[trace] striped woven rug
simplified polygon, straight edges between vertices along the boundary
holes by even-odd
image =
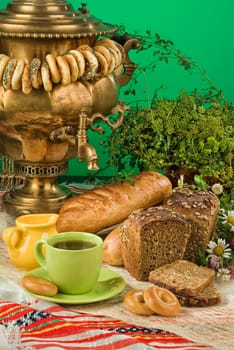
[[[0,301],[0,350],[19,350],[48,349],[52,350],[69,349],[96,349],[100,350],[123,349],[129,350],[160,349],[177,349],[190,350],[209,349],[206,346],[198,345],[191,341],[171,333],[158,329],[152,329],[134,326],[118,320],[102,316],[96,316],[88,314],[70,312],[59,305],[54,305],[44,310],[37,310],[29,305],[23,305],[4,301]]]

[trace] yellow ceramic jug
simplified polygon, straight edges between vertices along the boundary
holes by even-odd
[[[8,248],[8,253],[9,257],[15,265],[24,269],[29,270],[33,269],[39,266],[39,265],[34,255],[34,251],[35,243],[40,239],[45,238],[53,234],[57,233],[56,227],[56,223],[58,218],[58,214],[52,213],[40,213],[36,214],[29,214],[20,216],[15,219],[16,226],[12,226],[8,227],[3,231],[2,236],[3,240],[6,244]]]

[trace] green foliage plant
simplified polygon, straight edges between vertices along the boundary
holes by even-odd
[[[122,172],[126,165],[133,167],[136,166],[141,170],[162,171],[172,177],[179,176],[181,172],[186,176],[187,173],[192,172],[192,178],[195,174],[199,174],[209,182],[220,182],[227,188],[233,187],[233,169],[234,139],[233,135],[234,125],[234,113],[233,106],[228,103],[219,103],[212,100],[207,107],[207,100],[202,103],[196,96],[190,95],[182,91],[177,99],[162,99],[156,100],[153,107],[149,108],[132,109],[125,118],[124,122],[121,128],[115,131],[112,136],[112,142],[117,148],[112,156],[112,160]]]

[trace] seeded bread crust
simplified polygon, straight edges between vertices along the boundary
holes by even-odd
[[[186,188],[174,188],[171,196],[163,202],[163,206],[172,209],[187,219],[191,224],[191,234],[185,251],[184,258],[185,260],[189,260],[194,262],[198,261],[198,251],[200,250],[204,253],[207,247],[209,241],[215,230],[219,207],[219,200],[212,192],[201,190],[193,190]]]
[[[183,258],[184,253],[191,230],[190,224],[183,218],[173,211],[159,206],[160,207],[151,207],[147,209],[141,209],[134,212],[123,223],[120,228],[121,249],[125,268],[127,269],[130,274],[138,280],[148,280],[149,272],[158,267],[174,261]]]
[[[182,296],[196,296],[200,294],[207,286],[213,284],[215,277],[215,271],[207,267],[203,266],[199,266],[191,261],[183,260],[178,260],[170,264],[167,264],[151,271],[149,275],[149,281],[161,287],[171,290],[174,294]]]
[[[203,291],[196,296],[186,296],[176,295],[179,301],[182,306],[191,307],[202,307],[213,306],[219,304],[221,301],[221,297],[219,292],[213,285],[209,285],[211,286],[206,287]]]

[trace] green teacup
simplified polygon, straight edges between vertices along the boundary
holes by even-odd
[[[35,246],[35,256],[40,265],[46,270],[51,281],[57,285],[60,292],[67,294],[82,294],[91,291],[95,286],[99,276],[102,264],[103,246],[103,240],[97,235],[84,232],[66,232],[51,236],[46,239],[40,239]],[[45,257],[43,253],[44,245],[45,247]]]

